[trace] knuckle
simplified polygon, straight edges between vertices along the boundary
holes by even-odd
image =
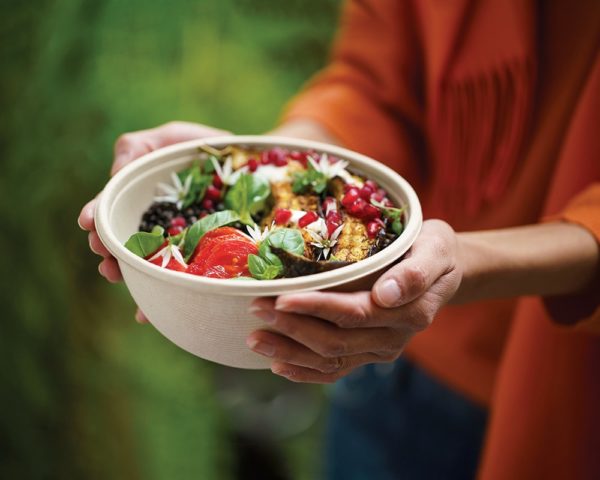
[[[132,144],[134,140],[133,135],[132,133],[125,133],[120,135],[117,139],[115,143],[115,151],[118,151],[124,149],[128,147]]]
[[[321,354],[326,358],[330,358],[339,357],[345,355],[347,351],[347,346],[346,342],[340,339],[330,339],[323,345]]]
[[[418,294],[426,290],[427,284],[427,278],[425,272],[422,267],[416,265],[412,265],[406,269],[405,274],[409,290],[414,294]]]
[[[359,327],[367,323],[368,314],[361,308],[357,307],[350,313],[340,316],[338,321],[338,325],[347,328],[354,328]]]
[[[432,243],[432,248],[434,252],[437,257],[445,258],[449,256],[450,252],[450,247],[448,241],[444,238],[438,236],[433,238]]]
[[[324,360],[322,366],[321,370],[323,373],[330,374],[336,373],[344,369],[346,362],[344,358],[340,357],[332,357]]]

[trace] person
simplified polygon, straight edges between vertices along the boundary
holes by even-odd
[[[280,125],[271,133],[339,144],[379,159],[405,176],[419,192],[426,218],[420,235],[404,259],[382,274],[370,290],[343,293],[313,292],[255,300],[250,313],[266,321],[275,332],[256,331],[248,338],[249,347],[272,359],[272,372],[297,382],[336,383],[332,400],[328,447],[330,478],[359,479],[416,478],[549,479],[600,478],[600,311],[599,248],[600,234],[599,61],[600,3],[591,1],[506,2],[499,0],[428,2],[385,0],[348,0],[330,62],[289,105]],[[142,154],[171,143],[224,133],[206,126],[177,122],[149,130],[122,135],[116,143],[113,173]],[[118,267],[93,230],[94,200],[83,208],[79,222],[89,233],[91,249],[104,257],[99,272],[111,281],[121,280]]]

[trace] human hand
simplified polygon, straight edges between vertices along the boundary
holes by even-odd
[[[439,220],[424,221],[421,233],[402,261],[391,268],[376,281],[371,291],[361,291],[349,293],[315,292],[283,295],[277,298],[257,298],[249,310],[268,324],[273,331],[261,330],[253,332],[247,339],[248,346],[255,351],[272,359],[271,371],[296,382],[332,383],[359,366],[369,363],[391,362],[397,359],[412,336],[430,325],[439,309],[450,300],[459,287],[462,277],[462,267],[459,261],[457,236],[449,225]]]
[[[111,171],[111,176],[126,165],[143,155],[163,147],[173,144],[194,139],[229,134],[229,132],[198,124],[186,122],[169,122],[156,128],[123,134],[116,141],[114,149],[114,159]],[[96,197],[83,207],[78,219],[79,226],[84,230],[89,231],[88,237],[90,250],[103,258],[99,265],[98,269],[101,275],[111,282],[117,282],[122,280],[121,272],[116,261],[100,240],[95,228],[94,219],[94,212],[96,204]],[[136,319],[141,322],[147,321],[139,309],[136,315]]]

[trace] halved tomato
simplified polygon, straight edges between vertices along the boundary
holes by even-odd
[[[185,266],[178,262],[175,258],[171,258],[165,268],[168,269],[181,272],[186,271],[186,266]],[[163,257],[159,257],[153,260],[149,260],[151,264],[152,263],[158,266],[162,265]]]
[[[206,234],[201,240],[196,250],[193,262],[188,266],[187,273],[215,278],[232,278],[242,276],[251,276],[248,267],[248,254],[258,254],[258,247],[250,238],[237,230],[230,227],[221,227]]]
[[[215,229],[208,232],[201,238],[192,256],[192,263],[195,259],[203,250],[210,250],[215,246],[230,240],[238,240],[251,241],[251,239],[240,231],[232,227],[221,227],[216,229]]]

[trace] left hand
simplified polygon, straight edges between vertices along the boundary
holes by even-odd
[[[391,268],[376,281],[371,291],[361,291],[349,293],[315,292],[283,295],[277,298],[257,298],[249,311],[265,321],[274,331],[259,330],[252,333],[247,340],[247,345],[255,351],[272,359],[271,371],[295,382],[332,383],[359,366],[370,363],[389,362],[397,359],[412,336],[430,325],[439,309],[450,300],[459,287],[462,277],[462,268],[459,261],[457,236],[449,225],[439,220],[424,221],[421,233],[402,261]]]

